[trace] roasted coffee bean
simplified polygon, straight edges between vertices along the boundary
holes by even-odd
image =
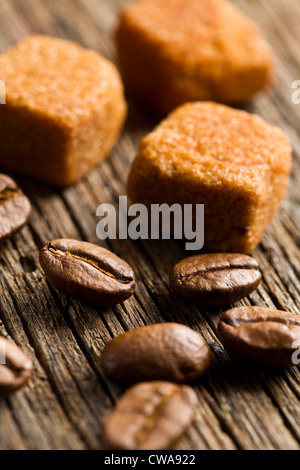
[[[0,241],[9,238],[24,227],[28,222],[31,212],[31,205],[27,197],[23,193],[14,180],[4,174],[0,174]]]
[[[193,389],[188,386],[181,386],[167,382],[147,382],[136,385],[125,393],[104,425],[104,438],[108,449],[119,450],[168,450],[173,448],[186,431],[192,422],[194,417],[197,404],[197,398]]]
[[[13,392],[19,389],[27,383],[32,374],[32,370],[33,368],[31,360],[15,345],[4,338],[0,338],[0,396],[3,396]]]
[[[203,376],[209,370],[211,363],[211,351],[204,339],[200,334],[185,326],[173,323],[168,323],[148,326],[131,331],[115,338],[107,344],[103,351],[101,359],[103,369],[106,377],[117,383],[124,384],[131,384],[139,382],[155,380],[165,380],[178,383],[191,383]]]
[[[60,239],[51,241],[40,251],[40,263],[50,283],[58,290],[63,293],[90,305],[99,306],[115,305],[124,301],[133,295],[135,288],[134,273],[130,266],[124,261],[108,250],[92,244],[73,240]]]
[[[170,284],[175,293],[186,300],[201,305],[209,307],[216,307],[236,302],[252,293],[258,286],[262,278],[257,261],[251,257],[242,254],[222,253],[220,254],[207,254],[195,256],[185,259],[175,266],[170,275]]]
[[[296,351],[300,349],[300,316],[289,312],[279,311],[263,307],[242,307],[226,311],[221,318],[218,329],[220,339],[224,345],[228,350],[242,358],[269,366],[280,367],[290,367],[297,364],[293,362]]]

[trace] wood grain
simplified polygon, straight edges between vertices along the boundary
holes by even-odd
[[[213,351],[213,369],[195,388],[200,399],[194,425],[178,447],[185,450],[224,449],[300,449],[299,369],[276,371],[250,367],[232,360],[223,349],[216,335],[216,327],[221,311],[200,309],[175,299],[169,290],[168,275],[173,265],[185,256],[182,244],[172,241],[110,241],[102,244],[129,262],[137,274],[137,294],[123,305],[105,309],[91,309],[56,292],[46,281],[38,263],[38,250],[50,239],[61,237],[76,238],[98,243],[96,235],[96,207],[102,203],[118,203],[119,195],[125,195],[126,178],[139,141],[156,123],[155,119],[129,97],[129,116],[121,139],[109,158],[78,184],[62,191],[55,191],[30,180],[19,178],[19,183],[32,201],[33,213],[29,226],[0,248],[0,333],[14,341],[34,360],[35,376],[25,389],[0,402],[0,449],[102,449],[102,424],[122,391],[103,377],[99,359],[103,347],[111,338],[127,330],[156,322],[175,321],[188,325],[203,334]],[[242,305],[262,305],[290,310],[300,314],[300,139],[298,133],[300,118],[300,106],[291,104],[292,82],[300,77],[299,65],[300,59],[299,37],[300,5],[299,0],[250,0],[235,0],[240,8],[262,26],[277,55],[277,82],[271,93],[257,98],[248,109],[284,129],[290,137],[294,150],[294,168],[288,195],[279,214],[254,254],[263,271],[263,284]],[[114,62],[115,56],[113,34],[119,9],[128,2],[119,0],[0,0],[0,51],[32,32],[68,38],[99,51]]]

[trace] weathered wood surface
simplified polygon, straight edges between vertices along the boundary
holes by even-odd
[[[101,449],[101,426],[122,391],[104,378],[99,361],[102,348],[110,338],[129,329],[155,322],[177,321],[190,326],[204,335],[213,351],[213,370],[196,388],[200,402],[194,426],[180,444],[179,449],[300,449],[299,369],[279,371],[261,370],[234,362],[227,357],[216,335],[216,326],[221,311],[210,311],[187,305],[171,296],[168,286],[168,274],[173,264],[185,256],[182,245],[176,242],[152,242],[112,241],[102,245],[111,249],[129,262],[135,269],[138,287],[135,297],[117,307],[97,310],[86,307],[54,291],[45,280],[38,262],[38,251],[48,240],[59,237],[69,237],[99,243],[96,237],[96,208],[101,202],[117,203],[119,195],[124,195],[126,178],[140,138],[156,124],[155,120],[135,104],[130,103],[129,117],[123,135],[111,156],[76,186],[58,192],[31,181],[19,178],[19,182],[33,203],[33,212],[29,227],[0,247],[0,334],[10,337],[32,357],[35,365],[34,377],[25,389],[0,402],[0,449]],[[294,168],[289,193],[281,211],[254,254],[263,269],[263,284],[245,303],[269,306],[300,313],[300,190],[300,139],[298,133],[300,121],[300,107],[291,103],[291,83],[300,77],[300,50],[299,46],[300,4],[299,0],[236,0],[237,4],[263,28],[277,55],[278,72],[276,85],[272,93],[257,98],[250,109],[260,114],[270,122],[281,126],[290,137],[294,148]],[[0,0],[0,49],[3,50],[29,33],[40,33],[70,38],[97,50],[114,61],[113,31],[119,9],[127,2],[123,0]]]

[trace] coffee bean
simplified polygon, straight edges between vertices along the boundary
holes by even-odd
[[[0,241],[7,239],[20,230],[27,224],[31,213],[31,205],[27,197],[23,193],[14,180],[4,174],[0,174]]]
[[[106,376],[114,382],[127,385],[139,382],[155,380],[165,380],[178,383],[191,383],[203,376],[209,370],[211,363],[211,352],[206,342],[200,334],[185,326],[173,323],[168,323],[148,326],[131,331],[115,338],[104,348],[101,359],[103,369]]]
[[[119,450],[168,450],[173,448],[186,431],[192,422],[194,417],[197,404],[197,398],[193,389],[188,386],[181,386],[166,382],[147,382],[136,385],[125,393],[117,405],[115,409],[104,425],[104,438],[108,449]]]
[[[50,283],[58,290],[63,293],[90,305],[97,306],[115,305],[124,301],[134,294],[135,286],[134,275],[133,271],[127,263],[108,250],[92,244],[73,240],[60,239],[49,242],[40,252],[40,263]]]
[[[228,350],[242,358],[269,366],[280,367],[288,367],[293,366],[293,355],[300,347],[300,316],[292,313],[275,310],[263,307],[242,307],[226,311],[221,318],[218,329],[220,339],[224,345]]]
[[[220,254],[207,254],[195,256],[185,259],[175,266],[170,275],[170,285],[177,295],[188,301],[201,305],[209,307],[216,307],[236,302],[252,293],[258,286],[262,279],[257,262],[251,257],[242,254],[222,253]]]
[[[32,374],[32,370],[33,368],[31,360],[15,345],[4,338],[0,338],[0,396],[3,396],[13,392],[19,389],[27,383]]]

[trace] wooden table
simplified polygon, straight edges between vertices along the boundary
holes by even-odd
[[[172,266],[186,255],[181,244],[175,241],[153,242],[111,241],[104,245],[128,261],[135,269],[137,280],[137,294],[123,305],[111,308],[95,310],[57,293],[46,281],[38,262],[38,250],[51,238],[66,237],[100,243],[96,236],[96,207],[103,202],[118,204],[119,195],[125,195],[126,178],[139,141],[157,122],[137,104],[130,102],[129,116],[123,135],[111,156],[77,185],[59,192],[29,180],[18,178],[19,182],[32,201],[33,212],[29,227],[0,247],[0,334],[10,337],[32,357],[35,367],[33,379],[25,389],[0,402],[0,448],[8,449],[101,449],[101,430],[104,419],[109,414],[122,391],[104,378],[99,361],[101,351],[110,338],[130,329],[157,322],[176,321],[187,325],[202,333],[213,350],[213,367],[211,373],[196,386],[199,402],[195,422],[188,434],[180,443],[178,449],[298,449],[300,439],[299,368],[281,371],[261,369],[234,362],[223,349],[216,335],[216,327],[221,310],[210,311],[180,302],[169,292],[168,274]],[[249,109],[262,115],[266,120],[283,128],[291,139],[294,150],[294,167],[288,196],[279,214],[254,254],[263,271],[263,283],[243,304],[263,305],[300,313],[300,139],[297,131],[300,124],[300,107],[291,103],[292,82],[300,77],[300,0],[235,0],[241,9],[261,25],[277,54],[278,70],[276,86],[271,94],[259,96]],[[39,33],[68,38],[95,49],[114,60],[113,31],[119,9],[127,2],[122,0],[0,0],[0,50],[5,49],[30,33]]]

